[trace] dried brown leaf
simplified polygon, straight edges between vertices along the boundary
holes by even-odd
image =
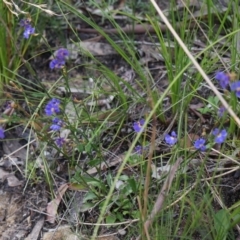
[[[77,59],[78,55],[82,54],[84,51],[87,52],[88,52],[94,56],[102,56],[116,54],[116,52],[110,45],[106,43],[94,42],[89,42],[85,41],[87,42],[80,42],[76,44],[68,44],[67,48],[70,52],[70,58],[73,59]]]
[[[69,187],[68,184],[64,184],[60,186],[58,190],[58,193],[55,199],[54,199],[50,202],[48,203],[47,210],[47,217],[46,221],[51,222],[49,223],[54,223],[56,219],[57,210],[62,198],[62,197],[68,188]]]
[[[19,186],[22,184],[22,181],[18,181],[20,180],[15,176],[13,175],[9,175],[11,176],[7,177],[8,186],[10,187],[14,187]]]
[[[0,181],[2,181],[8,176],[9,176],[10,173],[6,171],[1,168],[0,169]]]

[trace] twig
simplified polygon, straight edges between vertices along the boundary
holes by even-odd
[[[127,25],[126,27],[115,29],[105,29],[101,30],[105,33],[110,34],[118,34],[122,32],[127,33],[143,34],[148,32],[149,33],[155,33],[155,29],[152,25],[148,24],[136,24],[135,26],[134,24],[134,29],[132,25]],[[100,33],[101,35],[101,31],[96,30],[98,29],[83,28],[81,29],[77,29],[78,31],[86,33]],[[159,27],[162,32],[166,32],[168,29],[167,25],[159,24]],[[179,29],[184,26],[182,22],[178,22],[175,27],[178,29]],[[189,26],[189,28],[192,28],[197,25],[196,24],[195,22],[191,22]]]
[[[164,200],[166,195],[166,192],[169,191],[170,188],[174,177],[177,170],[182,160],[182,158],[178,158],[176,162],[172,167],[167,178],[166,179],[162,188],[155,203],[151,213],[149,216],[148,220],[145,222],[144,227],[146,231],[152,223],[153,220],[156,215],[161,209],[163,205]],[[141,239],[141,236],[140,236],[136,239],[139,240]]]
[[[150,182],[151,172],[151,167],[153,154],[155,147],[156,131],[157,118],[156,120],[156,115],[154,112],[153,117],[153,126],[151,138],[151,142],[149,150],[147,165],[146,177],[145,179],[144,192],[143,199],[144,201],[143,212],[142,212],[144,220],[146,219],[147,215],[148,198],[148,194]],[[144,228],[146,237],[148,238],[146,239],[150,239],[149,237],[148,230]],[[150,104],[152,109],[154,108],[153,105],[153,101],[151,98]]]

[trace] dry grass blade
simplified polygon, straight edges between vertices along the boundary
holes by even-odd
[[[155,203],[152,211],[148,219],[145,223],[144,225],[145,233],[147,234],[149,226],[151,225],[153,220],[156,215],[161,209],[163,205],[166,194],[166,192],[170,189],[173,179],[178,168],[182,160],[182,158],[178,158],[176,162],[173,166],[169,173],[168,177],[167,177],[161,190]],[[139,235],[138,240],[142,238]]]

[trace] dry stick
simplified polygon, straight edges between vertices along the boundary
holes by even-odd
[[[143,215],[142,212],[142,208],[143,210],[142,206],[141,201],[139,196],[137,196],[137,199],[139,210],[141,217],[142,221],[144,221]]]
[[[134,29],[132,25],[128,25],[128,26],[116,29],[104,29],[103,31],[104,33],[113,34],[118,34],[121,32],[128,33],[143,34],[147,32],[151,33],[155,33],[155,29],[152,25],[148,24],[136,24],[134,27]],[[100,34],[102,33],[95,29],[85,28],[81,28],[76,30],[86,33],[100,33]],[[166,32],[168,29],[168,27],[167,26],[160,23],[159,26],[159,27],[162,32]],[[180,29],[181,28],[183,27],[183,23],[181,22],[180,22],[176,24],[176,28]],[[196,24],[195,22],[191,22],[189,26],[189,28],[192,28],[196,26]]]
[[[143,198],[144,202],[143,213],[144,220],[146,220],[147,214],[148,198],[148,194],[150,182],[151,172],[151,168],[153,153],[155,148],[156,130],[157,119],[156,118],[156,113],[154,113],[153,116],[153,128],[151,138],[151,144],[150,146],[148,160],[147,165],[147,169],[145,181],[144,192]],[[153,102],[152,98],[150,102],[152,110],[154,108],[153,103]],[[149,237],[149,235],[147,229],[146,229],[145,233],[147,237],[148,239]]]
[[[224,107],[226,108],[230,115],[231,115],[238,125],[240,128],[240,120],[231,108],[214,85],[201,67],[190,52],[179,36],[173,28],[169,21],[168,20],[165,16],[162,11],[156,3],[155,0],[150,0],[156,10],[161,18],[168,28],[170,32],[171,32],[178,43],[184,51],[191,61],[198,71],[202,76],[207,83],[218,98]]]
[[[143,214],[142,210],[143,212],[141,201],[139,197],[140,196],[137,196],[138,206],[139,204],[139,209],[141,217],[142,222],[146,221],[145,220],[145,216],[144,218]],[[148,230],[147,230],[145,231],[145,227],[144,229],[143,227],[143,234],[142,234],[144,237],[144,230],[145,232],[145,236],[146,234],[147,240],[150,240],[150,237],[148,233]]]
[[[151,213],[148,219],[145,223],[144,226],[145,230],[149,230],[148,229],[152,222],[155,216],[160,210],[162,208],[163,204],[167,191],[169,191],[170,188],[174,177],[177,170],[182,160],[182,158],[178,158],[176,162],[172,167],[166,180],[165,181],[163,186],[161,190],[155,203]],[[137,239],[137,240],[141,239],[141,237],[140,235]]]
[[[119,34],[122,32],[126,33],[124,34],[132,33],[139,34],[150,33],[154,33],[156,32],[154,27],[150,24],[144,23],[140,24],[135,24],[134,27],[132,25],[128,25],[124,27],[115,28],[105,29],[101,30],[105,33],[110,34]],[[86,28],[78,28],[75,30],[85,33],[101,33],[100,31],[96,29]],[[199,25],[196,21],[196,17],[193,16],[193,14],[191,14],[192,18],[188,19],[190,23],[188,26],[190,30],[190,28],[195,28],[197,24],[198,25]],[[165,32],[169,29],[168,26],[164,25],[163,23],[159,23],[159,29],[163,32]],[[181,22],[179,22],[175,24],[175,28],[180,29],[185,26],[185,23]],[[207,14],[204,15],[200,17],[201,20],[209,18]],[[182,1],[183,5],[189,10],[189,9],[186,4]],[[192,21],[192,19],[195,20],[195,21]]]

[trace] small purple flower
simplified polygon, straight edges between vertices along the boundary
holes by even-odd
[[[61,128],[62,127],[56,124],[54,124],[50,126],[50,129],[54,131],[59,131]]]
[[[177,135],[174,130],[173,132],[172,130],[171,134],[166,134],[165,137],[165,142],[170,145],[172,146],[172,145],[176,144],[177,140]]]
[[[35,30],[35,28],[34,28],[30,25],[26,27],[25,28],[23,35],[25,39],[28,39],[30,35],[34,34]]]
[[[224,129],[220,131],[218,128],[215,128],[212,132],[212,133],[215,137],[214,141],[216,141],[214,142],[220,144],[222,143],[226,140],[227,136],[227,131]]]
[[[62,120],[56,117],[52,120],[53,123],[50,127],[51,130],[55,131],[59,131],[63,125],[64,123]]]
[[[231,91],[235,92],[236,95],[239,99],[240,97],[240,81],[235,81],[237,82],[234,82],[230,85]]]
[[[35,30],[35,28],[31,26],[30,22],[32,21],[29,19],[22,19],[19,24],[20,24],[20,26],[24,28],[24,32],[23,35],[25,39],[28,39],[30,35],[34,34]]]
[[[56,138],[55,142],[58,147],[62,147],[65,142],[65,139],[61,137],[57,137],[59,138]]]
[[[230,80],[230,79],[229,75],[228,75],[223,72],[217,72],[215,76],[215,79],[219,81],[220,86],[224,89],[226,89],[229,84]]]
[[[142,146],[138,145],[134,148],[134,153],[137,154],[141,155],[143,151],[143,150]]]
[[[20,26],[23,27],[28,27],[30,24],[31,20],[29,19],[21,19],[19,23]]]
[[[60,59],[53,59],[50,63],[49,65],[50,69],[55,69],[53,68],[57,69],[60,69],[64,67],[65,63],[65,61]]]
[[[68,50],[64,48],[61,48],[55,52],[54,55],[55,58],[51,61],[49,65],[50,69],[55,69],[53,68],[58,69],[63,68],[65,64],[65,62],[67,59],[69,55],[69,51]]]
[[[226,111],[226,108],[223,106],[219,108],[218,111],[218,116],[221,117],[223,116]]]
[[[60,48],[60,49],[56,51],[55,56],[57,59],[62,60],[66,60],[67,59],[69,55],[69,51],[68,50],[64,48]]]
[[[4,130],[1,126],[0,128],[0,139],[6,138],[5,137]]]
[[[138,121],[133,123],[133,125],[134,131],[138,133],[143,131],[144,129],[143,130],[143,126],[145,122],[145,121],[146,120],[142,119]]]
[[[56,124],[62,126],[63,125],[63,121],[57,117],[56,117],[52,119],[53,124]]]
[[[50,116],[56,113],[59,113],[60,111],[59,104],[60,106],[60,100],[53,98],[53,99],[49,101],[45,108],[45,112],[47,116]]]
[[[195,141],[194,146],[196,149],[202,151],[202,152],[206,150],[206,145],[205,144],[206,140],[202,138],[199,138],[199,139]]]

